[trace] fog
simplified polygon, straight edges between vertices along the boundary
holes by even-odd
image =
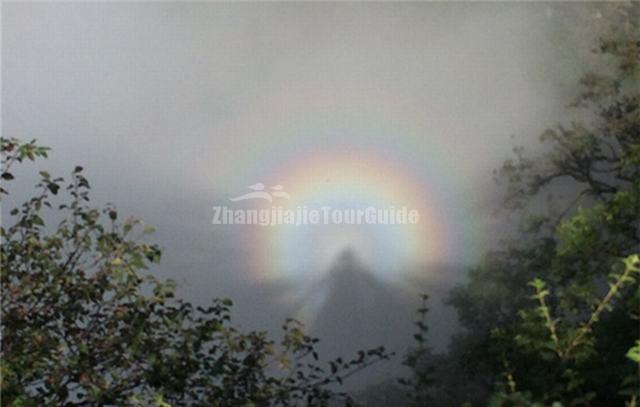
[[[50,159],[34,167],[65,175],[76,165],[85,166],[96,204],[115,203],[123,216],[136,215],[158,230],[152,238],[164,249],[162,263],[151,272],[177,280],[181,296],[201,304],[221,295],[235,301],[234,322],[243,327],[276,330],[286,316],[300,317],[321,340],[322,348],[330,356],[381,343],[400,353],[410,344],[413,315],[421,291],[431,294],[430,341],[435,350],[445,350],[449,336],[456,330],[455,313],[441,303],[449,288],[463,280],[465,269],[498,242],[508,228],[494,216],[501,193],[492,181],[492,172],[509,154],[514,142],[534,146],[539,133],[563,117],[571,96],[570,88],[586,59],[577,44],[588,40],[573,26],[589,12],[588,6],[546,3],[2,3],[2,135],[37,140],[53,148]],[[429,233],[379,227],[363,232],[363,228],[296,228],[288,238],[258,226],[211,225],[211,208],[247,191],[247,187],[260,181],[270,186],[281,183],[294,198],[310,188],[319,205],[365,204],[342,190],[352,185],[375,190],[387,171],[370,163],[385,163],[411,181],[400,192],[434,199],[421,221],[435,219]],[[33,165],[18,172],[13,200],[25,195],[35,181]],[[333,173],[339,151],[356,162],[349,183]],[[416,239],[444,249],[404,251]],[[379,369],[370,375],[390,378],[400,359]],[[303,171],[306,162],[312,169],[296,185],[294,171]],[[400,184],[389,174],[389,189]]]

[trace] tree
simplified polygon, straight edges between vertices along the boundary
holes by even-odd
[[[305,334],[300,323],[289,319],[283,326],[283,338],[278,344],[263,332],[240,332],[231,325],[231,299],[215,299],[209,307],[194,307],[191,303],[174,297],[175,283],[154,278],[147,268],[160,261],[161,252],[157,246],[144,241],[152,230],[133,217],[122,221],[113,205],[100,210],[90,206],[90,185],[79,167],[75,167],[69,184],[43,171],[34,197],[9,212],[12,224],[5,216],[1,230],[2,298],[2,403],[9,406],[72,405],[196,405],[219,406],[254,405],[327,405],[331,400],[342,399],[349,405],[352,401],[349,395],[333,390],[350,376],[372,363],[390,357],[383,348],[362,351],[352,360],[337,359],[321,365],[315,347],[318,340]],[[49,149],[30,142],[1,138],[0,143],[3,156],[2,178],[5,182],[1,194],[8,194],[6,183],[14,179],[12,167],[27,160],[47,157]],[[57,217],[61,219],[55,226],[45,220]]]
[[[637,3],[602,5],[603,19],[609,25],[593,51],[602,61],[601,70],[585,74],[579,84],[580,92],[572,108],[582,119],[547,130],[541,137],[542,147],[534,156],[521,147],[514,148],[515,158],[506,161],[496,176],[507,187],[503,207],[516,213],[522,221],[519,235],[487,255],[485,261],[469,273],[469,281],[451,292],[448,302],[457,308],[461,323],[468,330],[453,341],[448,363],[459,364],[464,377],[485,387],[485,395],[480,402],[496,405],[621,405],[625,402],[635,406],[639,397],[637,351],[640,292],[638,288],[638,257],[640,241],[640,8]]]

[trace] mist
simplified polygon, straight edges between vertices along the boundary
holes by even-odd
[[[163,261],[152,273],[178,281],[180,296],[201,305],[216,296],[234,299],[234,320],[241,328],[277,331],[286,317],[300,318],[321,341],[321,348],[328,357],[382,344],[400,354],[410,345],[416,308],[422,291],[430,295],[430,344],[441,353],[458,327],[455,311],[443,304],[449,290],[464,280],[466,270],[511,230],[505,219],[495,217],[502,193],[491,175],[518,142],[535,149],[540,132],[567,116],[563,110],[573,98],[570,88],[588,57],[573,50],[587,40],[566,25],[590,12],[584,5],[531,3],[2,3],[2,134],[8,137],[34,138],[53,149],[49,159],[35,166],[64,176],[76,165],[85,166],[96,204],[115,203],[121,214],[137,216],[157,229],[152,239],[163,248]],[[355,193],[336,197],[337,184],[329,167],[339,149],[359,163],[354,178],[364,186],[376,185],[375,177],[387,170],[369,166],[367,151],[375,151],[381,162],[407,162],[414,189],[435,199],[434,209],[423,218],[439,222],[424,239],[447,249],[405,254],[401,247],[406,241],[375,240],[391,229],[330,228],[308,239],[301,235],[274,243],[260,227],[212,226],[212,206],[225,203],[259,181],[271,186],[281,182],[294,197],[304,189],[285,184],[271,168],[319,151],[330,157],[311,174],[326,179],[329,186],[314,186],[314,196],[335,205],[360,204]],[[361,385],[395,377],[400,370],[401,357],[364,375]],[[28,194],[35,180],[32,168],[21,169],[9,206]],[[288,241],[321,242],[303,252]],[[392,232],[409,241],[415,232],[398,232],[400,225]],[[313,234],[315,229],[290,229]]]

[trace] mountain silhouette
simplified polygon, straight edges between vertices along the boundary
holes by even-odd
[[[334,263],[316,289],[323,295],[324,300],[318,310],[312,325],[312,333],[323,333],[327,337],[336,338],[345,337],[345,346],[354,347],[374,347],[382,343],[389,344],[394,334],[404,326],[402,319],[412,318],[411,313],[401,316],[397,315],[397,311],[402,308],[402,296],[394,287],[386,284],[375,277],[360,260],[356,252],[350,249],[345,249],[337,257]],[[350,333],[346,340],[346,332]]]
[[[387,350],[397,353],[393,360],[376,365],[359,375],[355,388],[364,383],[373,383],[407,374],[402,364],[402,357],[408,348],[413,346],[413,334],[415,330],[416,309],[420,304],[419,293],[430,293],[428,324],[430,328],[429,343],[436,351],[445,349],[450,335],[457,330],[457,319],[454,310],[443,305],[442,300],[451,287],[446,284],[447,279],[457,275],[459,267],[442,265],[423,266],[413,270],[407,270],[407,274],[395,282],[379,279],[353,249],[346,248],[336,256],[333,263],[320,280],[311,287],[298,305],[311,334],[322,339],[318,347],[325,360],[340,356],[354,355],[358,350],[372,348],[384,345]]]

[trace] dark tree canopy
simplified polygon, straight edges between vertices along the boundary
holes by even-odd
[[[602,63],[600,72],[587,72],[580,80],[578,95],[570,109],[583,119],[551,128],[542,134],[540,152],[533,154],[521,147],[514,148],[514,158],[506,161],[496,173],[497,180],[505,187],[504,210],[515,213],[521,221],[518,237],[504,241],[501,247],[487,254],[484,261],[469,272],[468,282],[450,292],[448,303],[456,308],[465,331],[453,339],[448,354],[423,363],[425,369],[434,369],[431,393],[444,386],[449,394],[468,394],[467,400],[481,404],[502,405],[621,405],[637,405],[640,395],[638,354],[640,295],[638,285],[640,242],[640,9],[637,2],[601,5],[608,27],[592,50]],[[442,365],[458,371],[458,380],[449,381]]]
[[[283,326],[283,339],[277,344],[263,332],[239,332],[231,323],[231,299],[216,299],[207,307],[195,307],[189,302],[174,298],[174,282],[158,280],[147,270],[162,257],[158,246],[144,242],[151,230],[133,217],[122,221],[114,206],[96,210],[89,205],[90,184],[77,166],[68,183],[45,172],[40,173],[41,180],[33,197],[3,220],[1,253],[2,271],[2,403],[7,406],[80,405],[236,406],[263,405],[326,405],[333,400],[352,401],[347,395],[335,390],[346,378],[372,363],[390,357],[383,348],[361,351],[351,360],[337,359],[321,365],[315,346],[318,340],[305,334],[300,323],[289,319]],[[21,162],[47,156],[47,148],[13,139],[1,139],[3,181],[13,180],[12,167]],[[56,225],[46,224],[49,212],[64,218]],[[2,193],[7,195],[9,187],[4,183]]]

